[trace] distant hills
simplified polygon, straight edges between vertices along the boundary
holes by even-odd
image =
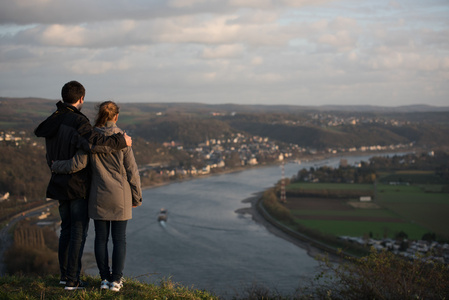
[[[327,111],[354,112],[367,113],[365,112],[377,113],[381,112],[396,113],[429,112],[445,112],[449,111],[449,106],[440,107],[427,105],[423,104],[399,106],[393,107],[369,105],[324,105],[320,106],[280,105],[260,105],[256,104],[252,105],[236,104],[232,103],[222,104],[185,103],[184,103],[121,103],[124,105],[134,107],[146,107],[149,109],[172,109],[186,111],[217,110],[227,112],[281,112],[288,113],[309,112],[314,111],[318,112]],[[55,104],[58,100],[28,97],[29,98],[22,98],[0,97],[0,101],[9,105],[37,105],[44,109]],[[91,106],[99,103],[86,101],[84,105]]]
[[[148,141],[158,143],[174,141],[186,144],[196,144],[210,138],[217,138],[229,136],[233,133],[242,132],[265,137],[284,143],[291,143],[304,147],[322,149],[326,148],[351,147],[378,145],[406,144],[411,143],[423,147],[449,146],[449,107],[437,107],[425,105],[414,105],[394,107],[387,107],[363,105],[357,106],[333,106],[254,105],[220,104],[216,105],[196,103],[118,103],[121,107],[119,125],[133,134]],[[56,100],[36,98],[10,98],[2,97],[0,101],[0,130],[32,130],[55,109]],[[97,103],[86,101],[82,111],[93,121]]]

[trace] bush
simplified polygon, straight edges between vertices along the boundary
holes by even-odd
[[[7,272],[9,274],[33,274],[38,275],[57,274],[59,271],[59,266],[57,253],[47,248],[41,249],[37,249],[33,247],[13,246],[5,252],[5,260]]]
[[[55,274],[59,273],[59,264],[57,252],[59,240],[54,230],[49,227],[42,228],[30,224],[30,220],[26,220],[19,221],[15,227],[14,234],[14,244],[4,253],[4,260],[8,274],[25,274],[42,275]]]
[[[59,243],[59,239],[56,233],[53,229],[48,227],[43,227],[45,228],[42,228],[43,235],[46,247],[47,247],[51,250],[55,251],[56,252],[58,251]]]
[[[281,204],[276,196],[275,191],[272,189],[268,189],[270,190],[265,191],[262,197],[263,203],[264,208],[267,210],[269,214],[278,220],[284,222],[292,224],[294,224],[294,219],[289,209],[288,209]]]
[[[441,263],[422,259],[411,261],[405,259],[390,252],[383,251],[379,253],[372,250],[371,254],[366,257],[357,259],[349,258],[349,263],[334,265],[325,260],[323,262],[325,270],[317,278],[318,285],[314,289],[314,293],[322,298],[337,299],[445,299],[449,293],[449,267]]]

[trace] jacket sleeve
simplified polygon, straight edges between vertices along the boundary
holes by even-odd
[[[114,150],[118,150],[122,149],[126,147],[126,141],[122,133],[118,133],[110,136],[106,136],[103,134],[95,130],[94,129],[87,118],[81,117],[78,125],[76,129],[80,136],[86,140],[89,147],[83,145],[82,147],[85,151],[94,152],[110,153]],[[96,147],[100,145],[102,147]]]
[[[68,174],[75,173],[85,168],[87,165],[89,161],[89,157],[88,153],[87,153],[82,150],[78,150],[74,156],[70,159],[66,160],[62,160],[54,161],[51,166],[51,168],[54,173],[61,174]]]
[[[140,206],[142,203],[142,194],[140,178],[137,165],[134,157],[133,152],[131,147],[127,147],[124,151],[124,166],[126,171],[127,177],[128,182],[131,188],[132,196],[132,200],[133,206]]]
[[[116,149],[109,146],[104,146],[89,144],[87,141],[87,140],[81,138],[82,140],[77,144],[77,148],[80,149],[84,150],[86,152],[94,154],[99,153],[104,153],[108,154],[114,151],[116,151]]]

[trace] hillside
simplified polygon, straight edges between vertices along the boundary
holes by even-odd
[[[254,158],[257,164],[274,163],[282,153],[294,159],[308,159],[316,154],[323,155],[330,153],[344,154],[356,151],[382,150],[387,151],[418,149],[425,151],[449,148],[449,112],[423,111],[423,106],[413,110],[409,107],[410,112],[386,112],[381,108],[370,107],[358,112],[350,111],[356,107],[346,107],[346,111],[322,111],[322,107],[238,105],[234,104],[212,105],[189,103],[123,103],[120,109],[119,126],[133,136],[133,149],[139,166],[164,166],[165,170],[153,170],[149,167],[141,174],[142,181],[146,186],[183,177],[194,168],[201,171],[208,163],[215,169],[219,162],[228,169],[245,165]],[[34,128],[55,110],[56,100],[32,98],[0,98],[0,166],[3,171],[0,175],[0,194],[10,193],[12,198],[24,200],[42,197],[49,175],[45,160],[44,140],[36,138],[33,133]],[[97,103],[86,101],[82,111],[93,121]],[[172,173],[175,168],[179,171],[175,176],[163,175]]]
[[[282,143],[295,144],[304,147],[319,149],[379,145],[413,144],[419,147],[449,146],[449,107],[412,106],[391,108],[368,106],[321,106],[323,107],[242,105],[231,104],[213,105],[190,103],[121,103],[120,126],[135,136],[150,142],[161,143],[174,141],[185,145],[196,144],[211,138],[219,138],[228,136],[232,133],[241,132],[266,137]],[[0,98],[0,130],[25,130],[30,132],[46,117],[54,110],[56,101],[36,98]],[[82,111],[93,121],[95,114],[95,103],[86,101]]]

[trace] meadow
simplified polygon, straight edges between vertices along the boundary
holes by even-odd
[[[402,180],[400,184],[380,180],[375,184],[325,183],[294,183],[287,186],[287,201],[286,206],[292,214],[296,223],[331,235],[340,236],[371,237],[379,239],[384,238],[394,238],[400,233],[406,233],[409,239],[419,240],[427,233],[435,233],[438,239],[449,240],[449,194],[443,191],[444,184],[434,184],[434,175],[430,173],[416,172],[402,172],[402,174],[384,174],[383,178],[401,176]],[[371,192],[374,196],[370,202],[363,202],[356,198],[352,197],[343,198],[339,197],[332,197],[332,193],[343,194],[348,191]],[[307,191],[319,191],[328,190],[329,197],[322,197],[322,193],[316,197],[310,195]],[[299,190],[308,195],[304,197],[297,196]],[[413,184],[413,177],[418,180],[419,184]],[[408,178],[407,183],[402,179]]]
[[[435,233],[439,236],[449,238],[449,194],[442,192],[435,192],[439,189],[441,190],[442,185],[423,184],[419,185],[397,186],[383,184],[378,186],[378,202],[383,208],[394,212],[407,223],[419,225],[431,232]]]

